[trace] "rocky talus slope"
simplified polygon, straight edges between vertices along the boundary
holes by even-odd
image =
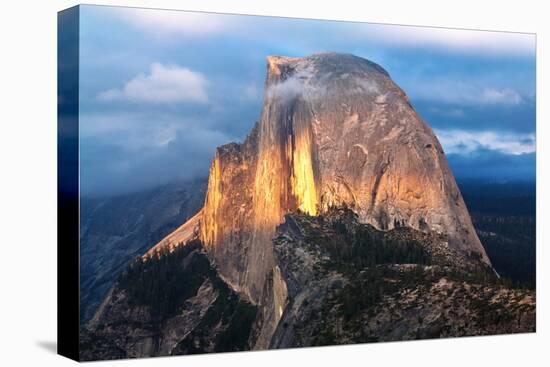
[[[275,257],[288,290],[288,294],[282,316],[270,344],[270,348],[278,348],[434,338],[528,332],[535,331],[535,291],[507,288],[476,255],[461,257],[439,235],[429,235],[407,228],[397,228],[387,232],[381,232],[368,225],[358,223],[356,215],[352,211],[334,210],[325,217],[311,217],[304,215],[290,214],[279,228],[274,243]]]

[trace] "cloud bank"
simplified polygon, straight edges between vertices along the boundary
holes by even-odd
[[[207,87],[208,81],[201,72],[196,72],[189,69],[173,65],[164,65],[160,63],[152,63],[149,74],[140,74],[129,81],[121,88],[110,89],[99,94],[98,99],[102,101],[121,101],[155,103],[168,103],[183,102],[204,103],[208,102]]]
[[[518,155],[536,152],[536,143],[534,134],[520,134],[492,131],[443,130],[437,130],[436,128],[435,133],[447,154],[467,155],[479,150],[489,150],[510,155]]]

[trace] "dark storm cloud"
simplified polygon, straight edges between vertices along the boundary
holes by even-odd
[[[429,123],[433,128],[442,129],[455,129],[457,128],[469,130],[499,130],[514,131],[520,133],[524,133],[535,132],[535,123],[536,113],[534,101],[531,99],[523,101],[521,104],[511,106],[505,105],[489,105],[477,106],[450,104],[434,101],[416,100],[413,96],[411,98],[413,105],[423,119]]]
[[[505,154],[485,149],[479,149],[472,153],[466,155],[452,154],[448,154],[447,158],[454,174],[457,179],[483,179],[489,181],[530,181],[534,180],[536,172],[536,157],[535,153],[522,154],[518,155]]]
[[[81,165],[87,169],[81,171],[81,192],[94,196],[99,195],[119,194],[141,190],[148,187],[170,182],[176,179],[186,179],[198,177],[207,177],[210,163],[216,147],[232,140],[217,131],[207,130],[196,128],[185,128],[186,123],[179,123],[177,129],[168,127],[165,135],[156,136],[152,134],[147,134],[147,128],[126,140],[121,144],[117,134],[112,134],[111,139],[99,138],[89,138],[88,143],[81,145]]]

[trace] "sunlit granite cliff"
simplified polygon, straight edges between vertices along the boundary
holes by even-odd
[[[281,223],[286,213],[299,211],[312,215],[322,213],[331,207],[345,204],[357,213],[360,221],[384,230],[402,226],[445,234],[451,247],[461,251],[477,253],[485,262],[489,261],[472,225],[470,218],[440,144],[432,131],[417,114],[405,94],[392,80],[383,68],[367,60],[348,54],[323,53],[301,58],[273,56],[267,58],[267,74],[263,109],[259,121],[242,144],[231,143],[218,148],[211,165],[206,201],[203,210],[193,222],[197,232],[186,230],[192,234],[197,233],[211,255],[224,280],[255,303],[261,302],[267,277],[277,277],[274,267],[272,240],[276,226]],[[170,235],[156,247],[185,241],[176,231],[173,242]]]
[[[188,242],[198,240],[221,280],[247,302],[259,309],[251,329],[248,347],[259,349],[288,344],[296,337],[283,337],[279,322],[292,302],[297,283],[289,277],[289,265],[275,256],[273,240],[286,215],[324,216],[335,208],[348,208],[356,215],[357,223],[382,232],[407,227],[418,232],[436,236],[439,247],[461,259],[474,259],[488,268],[491,264],[475,232],[469,214],[440,144],[432,131],[414,110],[405,94],[392,80],[385,70],[373,62],[348,54],[324,53],[301,58],[273,56],[267,58],[267,73],[263,108],[259,120],[243,143],[231,143],[217,148],[211,164],[205,204],[198,214],[148,251],[146,258],[161,252],[172,251]],[[276,329],[277,342],[272,341]],[[101,311],[94,322],[102,318]]]
[[[469,215],[437,138],[411,106],[406,95],[391,79],[386,71],[372,62],[350,55],[323,53],[304,58],[268,57],[266,91],[260,120],[243,144],[232,143],[218,148],[211,166],[207,198],[199,223],[200,237],[212,252],[229,281],[242,288],[254,299],[258,299],[262,289],[265,274],[272,266],[271,235],[286,213],[298,210],[311,215],[321,213],[331,207],[345,203],[357,213],[361,221],[387,231],[397,225],[447,234],[450,245],[460,250],[476,252],[488,263],[488,259],[473,228]],[[227,271],[223,265],[226,261],[239,263],[228,265]]]

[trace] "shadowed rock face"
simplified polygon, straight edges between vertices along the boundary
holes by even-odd
[[[199,242],[193,241],[184,246],[173,248],[167,248],[155,255],[149,256],[146,262],[139,260],[131,264],[120,277],[88,324],[80,330],[80,360],[92,360],[147,357],[183,354],[236,351],[248,349],[248,339],[257,311],[257,307],[244,300],[220,279],[203,250]]]
[[[268,57],[265,98],[260,120],[242,145],[233,143],[218,148],[212,162],[205,205],[196,222],[198,236],[208,250],[221,276],[225,281],[255,304],[269,305],[263,318],[270,325],[257,340],[267,340],[279,320],[286,289],[274,262],[272,240],[277,226],[287,213],[299,211],[312,215],[322,214],[331,207],[345,204],[356,212],[360,221],[383,230],[406,226],[423,231],[431,231],[445,235],[450,247],[465,254],[476,253],[486,264],[490,262],[476,234],[466,207],[437,138],[417,114],[405,94],[391,79],[386,71],[374,63],[352,55],[325,53],[302,58]],[[266,289],[266,278],[273,286],[278,283],[277,289]]]
[[[465,257],[461,252],[450,247],[441,235],[420,232],[411,228],[401,227],[386,231],[380,231],[367,224],[357,223],[357,216],[348,210],[332,209],[318,217],[294,214],[285,215],[285,222],[278,227],[274,245],[275,258],[287,288],[287,297],[283,314],[271,339],[270,348],[280,348],[433,338],[531,332],[535,331],[536,295],[533,290],[506,288],[484,263]]]

